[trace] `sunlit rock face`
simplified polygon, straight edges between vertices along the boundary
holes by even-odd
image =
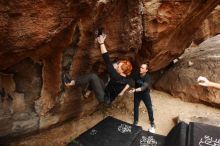
[[[20,0],[8,1],[4,0],[0,2],[0,89],[1,93],[5,90],[5,96],[0,101],[0,136],[14,136],[23,134],[46,128],[70,118],[78,118],[95,110],[98,103],[93,96],[85,100],[81,94],[82,88],[64,88],[61,77],[64,72],[70,74],[72,78],[90,72],[103,73],[103,62],[100,54],[99,47],[95,41],[95,32],[97,28],[102,27],[107,35],[106,44],[112,59],[119,58],[125,58],[141,62],[149,61],[151,72],[165,67],[175,58],[181,55],[186,47],[192,42],[195,33],[205,19],[220,2],[216,0],[204,1],[206,0],[178,1],[168,0],[164,1],[158,0],[96,0],[92,1],[86,0]]]
[[[214,10],[208,17],[207,19],[209,20],[210,26],[210,32],[211,36],[213,36],[219,34],[220,34],[220,6],[218,5]]]
[[[162,3],[155,3],[156,1],[145,2],[145,6],[149,6],[148,9],[146,7],[146,13],[144,21],[145,29],[145,39],[143,40],[142,51],[140,51],[138,56],[139,60],[147,57],[150,63],[151,70],[157,70],[162,68],[168,65],[171,61],[184,52],[184,49],[188,47],[191,43],[193,39],[193,35],[202,23],[205,17],[215,8],[219,1],[205,1],[199,0],[197,1],[165,1]],[[150,11],[155,7],[156,7],[156,11]],[[157,14],[152,16],[153,12]],[[145,56],[143,55],[145,51]]]
[[[156,88],[167,92],[186,101],[190,101],[206,103],[215,106],[220,107],[220,91],[214,88],[208,87],[210,88],[200,86],[198,85],[197,78],[200,76],[206,76],[209,80],[220,83],[220,75],[219,77],[220,69],[220,35],[218,35],[209,39],[202,43],[196,48],[194,48],[184,54],[182,59],[180,60],[169,69],[155,85]]]
[[[220,6],[217,6],[208,16],[203,22],[199,29],[197,31],[194,35],[193,42],[192,40],[193,44],[192,42],[193,45],[198,45],[202,42],[208,38],[209,38],[218,34],[220,34]]]

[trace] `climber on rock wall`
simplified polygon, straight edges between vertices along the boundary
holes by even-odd
[[[103,80],[99,78],[96,74],[92,73],[79,76],[75,79],[65,83],[66,86],[81,86],[89,84],[89,87],[94,91],[95,95],[99,102],[103,102],[107,104],[109,104],[119,95],[120,95],[126,84],[132,84],[132,80],[128,77],[131,74],[132,70],[132,65],[130,61],[126,60],[119,60],[115,66],[115,68],[110,60],[108,52],[104,43],[106,38],[106,34],[100,34],[96,39],[100,46],[101,53],[105,63],[108,73],[110,77],[110,80],[106,86],[105,85]]]

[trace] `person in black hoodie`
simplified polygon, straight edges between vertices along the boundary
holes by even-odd
[[[152,127],[148,130],[152,133],[155,133],[155,126],[153,112],[152,103],[151,98],[149,93],[150,91],[150,81],[151,83],[150,75],[146,72],[148,72],[148,65],[149,64],[145,63],[141,65],[139,72],[140,73],[136,72],[133,74],[133,78],[135,81],[135,88],[132,89],[128,92],[130,93],[134,93],[134,124],[136,125],[138,124],[139,112],[139,107],[141,100],[143,101],[147,109],[150,122],[151,126]]]
[[[92,89],[93,92],[94,90],[95,95],[98,100],[98,101],[103,102],[107,104],[109,104],[119,95],[120,95],[126,84],[132,84],[132,82],[130,78],[128,78],[132,71],[132,64],[127,60],[121,60],[117,62],[117,66],[114,68],[112,63],[110,60],[109,55],[105,46],[104,42],[106,38],[106,34],[102,34],[97,37],[97,42],[99,43],[102,56],[104,60],[108,73],[110,77],[110,81],[108,83],[106,87],[104,83],[95,73],[87,74],[77,77],[75,80],[71,80],[69,83],[65,83],[66,86],[80,86],[88,84]]]

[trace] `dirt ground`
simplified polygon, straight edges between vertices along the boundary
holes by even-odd
[[[80,134],[93,126],[107,116],[112,116],[118,119],[120,119],[129,123],[133,123],[133,101],[129,94],[127,94],[123,97],[118,97],[124,99],[118,99],[121,101],[116,101],[111,107],[105,108],[101,108],[91,115],[85,117],[77,121],[71,120],[67,122],[62,125],[35,135],[18,140],[11,143],[10,146],[64,146]],[[202,116],[206,117],[207,116],[220,117],[220,109],[216,109],[202,104],[191,103],[185,102],[173,97],[168,94],[159,91],[153,90],[151,93],[154,111],[154,115],[156,126],[156,133],[163,135],[167,135],[168,133],[175,124],[173,120],[175,118],[179,115],[195,116]],[[139,124],[144,130],[148,130],[149,126],[148,114],[145,107],[142,102],[140,106],[139,117]]]

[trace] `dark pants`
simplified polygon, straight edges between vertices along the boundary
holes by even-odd
[[[94,93],[99,102],[105,102],[106,99],[104,90],[105,90],[105,86],[103,80],[96,75],[97,74],[92,73],[90,74],[88,74],[77,77],[76,82],[76,86],[87,86],[88,84],[89,89],[90,89],[95,92]]]
[[[149,119],[152,125],[154,122],[153,112],[151,98],[149,94],[150,93],[144,93],[146,94],[142,93],[144,94],[139,94],[135,93],[134,98],[134,121],[138,121],[139,115],[139,106],[142,99],[147,109],[148,113]]]

